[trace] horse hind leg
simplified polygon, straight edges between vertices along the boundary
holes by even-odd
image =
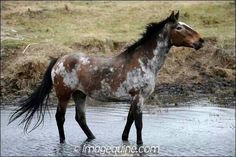
[[[58,96],[58,104],[56,114],[55,116],[58,128],[60,139],[60,143],[64,143],[65,139],[64,128],[65,117],[66,109],[68,103],[70,99],[70,94],[66,95],[68,96]]]
[[[83,131],[87,135],[88,139],[95,139],[95,137],[87,125],[86,121],[85,110],[85,104],[86,96],[83,92],[76,90],[78,91],[75,91],[72,95],[72,97],[75,103],[75,107],[76,111],[75,118],[78,123]]]

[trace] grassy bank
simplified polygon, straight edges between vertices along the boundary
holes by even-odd
[[[2,9],[3,30],[10,31],[11,28],[15,30],[19,36],[23,38],[22,40],[28,43],[43,42],[48,41],[63,44],[70,46],[75,43],[91,42],[92,45],[97,40],[105,42],[110,40],[114,42],[130,42],[138,38],[144,27],[147,23],[155,21],[157,22],[166,17],[170,14],[170,10],[180,10],[180,19],[184,22],[188,23],[199,31],[205,37],[217,37],[219,41],[219,45],[223,47],[232,47],[234,43],[234,31],[235,27],[234,6],[234,2],[104,2],[98,1],[100,2],[2,2]],[[4,41],[3,46],[12,45],[11,41]],[[13,43],[17,45],[16,41]]]
[[[157,22],[165,18],[169,15],[171,10],[180,10],[180,20],[187,23],[200,32],[206,40],[206,46],[197,53],[194,50],[186,48],[172,48],[168,58],[158,77],[158,85],[165,84],[179,84],[188,85],[200,83],[201,84],[207,84],[207,82],[234,82],[235,78],[235,18],[235,5],[234,1],[220,2],[205,2],[201,1],[191,2],[118,2],[104,2],[100,1],[94,2],[30,2],[10,1],[12,2],[1,1],[1,59],[2,63],[1,78],[2,97],[10,97],[10,95],[20,95],[30,93],[40,80],[47,65],[49,56],[57,57],[75,51],[80,51],[95,55],[112,55],[118,53],[122,50],[129,44],[138,39],[144,30],[145,25],[151,22]],[[230,90],[230,95],[234,92]]]

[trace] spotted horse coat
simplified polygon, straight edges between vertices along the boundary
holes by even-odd
[[[25,127],[26,131],[35,113],[39,111],[38,121],[33,129],[42,123],[47,104],[48,96],[52,88],[54,87],[58,101],[57,111],[55,116],[57,123],[60,138],[60,142],[64,142],[65,138],[64,129],[65,113],[68,102],[72,96],[75,103],[76,112],[75,119],[89,139],[94,139],[95,137],[87,125],[85,115],[85,101],[87,96],[100,101],[113,102],[128,102],[131,104],[125,127],[122,136],[122,140],[127,140],[132,123],[135,122],[137,137],[137,144],[142,144],[142,107],[145,100],[154,90],[157,73],[163,65],[169,51],[172,46],[182,46],[194,48],[197,50],[202,47],[204,41],[199,34],[186,24],[182,22],[178,22],[179,13],[175,14],[173,11],[170,16],[164,20],[158,23],[151,23],[147,26],[146,31],[139,40],[130,46],[123,52],[116,56],[112,57],[103,57],[91,56],[81,53],[69,54],[57,59],[53,60],[46,71],[43,80],[41,84],[30,97],[21,103],[21,107],[11,116],[10,123],[25,113],[22,123],[26,123]]]

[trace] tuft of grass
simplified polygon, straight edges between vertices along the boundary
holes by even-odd
[[[8,57],[15,54],[16,52],[16,50],[22,49],[26,44],[27,46],[27,42],[23,40],[7,39],[3,41],[1,41],[1,60],[5,58],[6,57]]]
[[[27,45],[29,43],[27,41],[21,40],[8,39],[1,42],[1,47],[4,49],[18,49],[22,47],[23,46]]]

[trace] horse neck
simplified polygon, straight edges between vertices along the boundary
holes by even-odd
[[[158,37],[154,38],[146,43],[143,49],[142,55],[139,56],[138,61],[140,64],[143,70],[147,70],[155,75],[157,75],[158,72],[163,65],[164,63],[169,50],[170,50],[171,46],[169,42],[168,37],[163,34],[159,34]],[[147,47],[149,46],[147,45],[153,45],[151,46]]]
[[[171,44],[170,46],[169,41],[167,37],[164,37],[161,33],[156,40],[156,46],[151,53],[153,53],[153,57],[150,59],[149,60],[149,65],[148,65],[150,69],[153,73],[157,74],[160,69],[163,65],[166,59],[166,57],[171,47]]]
[[[134,51],[128,53],[125,51],[117,56],[116,55],[116,59],[118,58],[124,61],[129,65],[134,65],[135,63],[139,63],[141,66],[143,70],[148,70],[157,75],[158,72],[164,63],[167,54],[171,47],[168,37],[165,32],[161,32],[155,37],[151,38],[141,45],[137,46]]]

